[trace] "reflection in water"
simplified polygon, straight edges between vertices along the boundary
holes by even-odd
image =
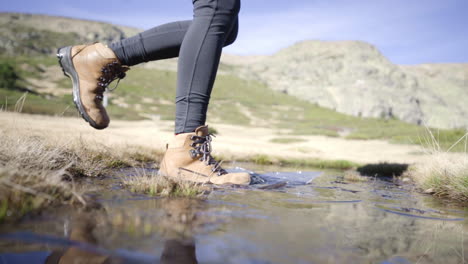
[[[72,217],[70,234],[69,239],[64,239],[56,237],[36,235],[29,233],[19,233],[3,236],[3,238],[17,239],[27,242],[40,242],[58,246],[69,245],[67,248],[53,251],[50,255],[46,256],[45,261],[38,262],[38,254],[25,254],[16,256],[9,254],[9,257],[0,254],[0,263],[26,263],[65,264],[85,263],[94,264],[146,263],[185,264],[190,264],[197,263],[194,235],[194,230],[199,223],[198,214],[206,207],[203,201],[199,200],[181,199],[161,199],[160,202],[162,211],[156,223],[164,238],[164,246],[161,254],[160,259],[128,253],[124,251],[115,251],[107,250],[100,246],[96,234],[96,227],[103,224],[108,224],[112,225],[114,219],[110,219],[105,210],[101,208],[90,212],[81,212],[76,214]],[[44,252],[40,255],[44,258]]]
[[[431,197],[422,195],[394,184],[377,180],[364,183],[337,182],[334,176],[309,181],[320,173],[265,173],[266,182],[243,189],[235,188],[220,188],[211,193],[207,201],[182,199],[157,199],[113,191],[108,199],[101,200],[104,207],[90,212],[78,213],[73,217],[67,235],[71,240],[60,238],[63,233],[63,219],[69,219],[70,210],[60,214],[55,211],[42,222],[35,220],[28,224],[12,226],[17,230],[29,230],[29,235],[21,233],[7,237],[1,233],[12,232],[9,228],[0,226],[0,264],[5,252],[30,252],[32,258],[33,251],[48,250],[51,245],[64,248],[45,255],[42,262],[16,261],[5,263],[44,263],[45,257],[51,263],[198,263],[243,263],[405,263],[464,263],[468,254],[468,240],[465,234],[468,230],[467,212],[460,208],[436,205]],[[22,242],[6,245],[3,241],[17,240],[18,236]],[[25,248],[26,242],[42,244],[40,246]]]
[[[161,223],[163,227],[165,240],[163,252],[161,256],[161,263],[173,264],[178,263],[185,264],[198,263],[196,257],[195,243],[193,238],[195,226],[197,225],[198,217],[199,213],[207,206],[200,200],[182,199],[165,199],[162,203],[162,207],[166,216],[162,218]]]
[[[196,258],[195,247],[195,243],[189,243],[171,239],[165,241],[164,250],[161,257],[161,263],[174,264],[178,263],[185,264],[198,263]]]
[[[419,218],[432,220],[453,221],[462,221],[465,219],[460,217],[458,218],[443,217],[445,216],[440,212],[432,210],[424,210],[415,208],[399,207],[393,207],[382,205],[376,205],[376,207],[386,212],[391,213],[398,214],[404,216]]]
[[[160,263],[172,264],[180,263],[181,264],[188,264],[197,263],[196,256],[195,243],[193,238],[195,225],[197,225],[197,215],[203,210],[204,206],[203,201],[195,199],[182,199],[163,199],[159,200],[162,209],[161,216],[155,224],[162,233],[165,241],[163,250],[160,259]],[[46,262],[50,263],[123,263],[148,262],[136,259],[127,259],[121,256],[105,256],[75,247],[71,247],[60,257],[58,262]],[[93,234],[93,230],[96,225],[96,214],[80,214],[74,221],[75,225],[72,228],[70,239],[73,240],[97,245],[97,241]],[[159,263],[157,259],[150,263]]]
[[[100,252],[95,252],[99,250],[92,250],[93,246],[97,246],[98,242],[93,233],[93,231],[96,226],[96,219],[92,213],[82,213],[77,215],[72,219],[72,223],[70,235],[70,240],[81,243],[64,250],[55,251],[48,257],[45,263],[50,264],[62,263],[66,264],[70,263],[88,263],[92,264],[109,263],[118,263],[116,262],[111,262],[112,258]]]

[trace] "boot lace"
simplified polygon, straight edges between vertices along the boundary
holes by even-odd
[[[104,97],[103,93],[107,90],[108,91],[112,91],[116,89],[121,79],[125,78],[126,74],[125,72],[131,69],[127,66],[121,65],[118,61],[114,61],[102,67],[101,71],[102,75],[98,78],[98,87],[101,88],[97,93],[98,95],[95,97],[102,101]],[[118,80],[115,86],[111,89],[107,87],[116,79]]]
[[[191,147],[194,148],[190,150],[190,154],[193,159],[199,157],[199,160],[203,162],[208,166],[212,167],[211,169],[213,173],[217,173],[218,177],[227,173],[228,172],[221,168],[221,162],[216,161],[211,155],[211,150],[212,152],[211,145],[212,137],[214,137],[213,133],[208,135],[206,136],[197,136],[195,135],[191,137],[192,142]]]

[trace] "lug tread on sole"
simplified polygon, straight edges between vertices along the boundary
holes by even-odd
[[[57,50],[57,55],[58,61],[64,75],[72,80],[72,87],[73,85],[73,81],[71,75],[72,74],[67,73],[64,66],[63,65],[62,60],[65,56],[61,50],[67,47],[62,47]],[[82,111],[81,111],[78,103],[73,92],[74,87],[72,90],[73,101],[75,106],[75,107],[80,115],[90,126],[94,128],[98,129],[100,128],[95,127]]]

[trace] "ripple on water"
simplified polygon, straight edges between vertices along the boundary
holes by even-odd
[[[388,182],[375,181],[362,183],[336,182],[337,172],[315,181],[323,172],[296,171],[292,172],[270,172],[257,174],[256,183],[246,188],[220,186],[205,200],[162,199],[130,194],[123,191],[108,190],[108,194],[99,193],[103,207],[100,214],[93,213],[89,218],[99,220],[94,231],[99,244],[73,244],[67,235],[54,231],[63,221],[58,221],[57,213],[48,215],[47,223],[56,221],[55,227],[47,227],[35,218],[34,227],[26,226],[8,230],[10,236],[2,236],[7,240],[22,241],[21,246],[31,243],[42,244],[41,250],[54,245],[61,247],[77,246],[92,252],[129,259],[129,263],[156,262],[166,249],[171,252],[185,247],[195,257],[194,251],[200,263],[388,263],[417,263],[423,254],[430,260],[424,263],[462,263],[454,251],[460,252],[468,246],[463,236],[465,212],[429,203],[430,197],[424,196]],[[80,227],[72,225],[75,221],[70,221],[70,231]],[[175,239],[182,239],[183,245],[174,244]],[[430,251],[432,244],[437,245],[437,252]],[[253,172],[240,168],[230,170]],[[435,238],[432,230],[438,234]]]
[[[443,212],[431,209],[426,209],[426,210],[415,208],[407,207],[393,206],[395,205],[390,206],[381,204],[375,204],[376,208],[386,212],[404,216],[425,219],[433,220],[448,221],[464,221],[466,218],[458,217],[448,216]]]

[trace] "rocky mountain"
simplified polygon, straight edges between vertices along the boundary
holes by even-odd
[[[303,41],[280,51],[272,56],[262,56],[248,59],[235,56],[224,56],[224,62],[236,66],[237,73],[245,78],[260,80],[265,83],[272,89],[287,93],[327,108],[356,116],[370,117],[397,118],[411,123],[426,124],[432,127],[452,128],[457,127],[468,127],[468,105],[463,98],[468,98],[468,64],[431,64],[407,66],[395,65],[386,58],[373,46],[367,43],[356,41]]]
[[[464,102],[468,95],[468,64],[431,64],[404,66],[394,64],[382,55],[375,46],[359,41],[303,41],[269,56],[245,56],[223,55],[220,72],[262,82],[270,88],[339,112],[362,117],[396,118],[407,122],[445,128],[468,127],[468,105]],[[111,25],[105,23],[50,16],[6,13],[0,13],[0,52],[7,55],[28,54],[54,54],[57,47],[79,43],[88,43],[98,41],[107,43],[136,34],[139,30],[134,28]],[[146,64],[146,67],[153,67],[172,71],[176,70],[176,60],[167,60],[159,62]]]
[[[401,66],[402,69],[410,75],[414,76],[418,81],[419,90],[417,95],[421,103],[421,108],[425,116],[425,121],[433,127],[468,127],[468,105],[466,101],[468,94],[468,64],[423,64],[425,65]]]
[[[0,13],[0,53],[14,55],[33,54],[55,54],[58,47],[77,43],[110,42],[124,38],[138,33],[140,30],[131,27],[117,26],[106,23],[50,16],[15,13]]]

